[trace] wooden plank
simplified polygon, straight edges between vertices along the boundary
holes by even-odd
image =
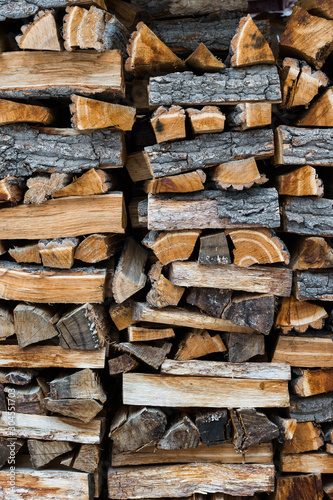
[[[333,462],[332,455],[328,453],[322,452],[316,452],[314,453],[286,454],[282,454],[280,458],[281,464],[281,468],[282,472],[293,472],[304,473],[333,474]]]
[[[281,363],[290,363],[291,366],[298,367],[316,368],[333,367],[333,343],[331,338],[325,338],[286,336],[281,335],[278,340],[273,357],[272,362]]]
[[[126,225],[126,216],[122,192],[115,192],[101,196],[97,195],[89,196],[60,198],[46,201],[40,205],[36,204],[22,205],[1,209],[0,230],[2,239],[44,239],[84,235],[97,232],[104,233],[112,232],[117,233],[124,233]]]
[[[254,463],[258,464],[265,463],[272,463],[273,457],[273,449],[271,443],[265,443],[249,447],[244,453],[238,453],[232,443],[223,443],[218,445],[208,446],[202,443],[199,447],[177,450],[165,450],[152,446],[144,447],[139,451],[128,453],[112,454],[112,466],[117,467],[135,465],[140,465],[170,463],[189,463],[193,462],[210,463]]]
[[[93,94],[100,93],[124,95],[125,89],[122,65],[122,56],[119,50],[110,50],[103,53],[80,51],[75,53],[67,52],[30,51],[6,52],[0,54],[0,65],[2,69],[2,76],[0,84],[0,98],[24,98],[31,96],[42,98],[51,97],[68,97],[76,93]]]
[[[280,296],[289,296],[291,292],[292,278],[292,271],[288,269],[261,266],[248,268],[242,268],[234,265],[212,266],[205,266],[201,265],[196,262],[172,262],[170,268],[169,279],[174,284],[179,286],[194,287],[202,287],[241,290],[250,292],[274,294]]]
[[[127,468],[108,468],[108,493],[110,498],[125,499],[131,499],[166,497],[187,497],[198,491],[202,493],[230,493],[234,495],[251,495],[259,491],[274,491],[274,465],[235,465],[205,464],[196,463],[187,465],[177,465],[147,466]]]
[[[105,365],[106,350],[103,348],[99,350],[72,350],[64,349],[58,346],[30,346],[24,349],[20,349],[17,345],[2,345],[0,353],[0,367],[37,368],[90,368],[103,369]]]
[[[276,381],[272,380],[266,381],[242,379],[232,379],[212,377],[187,377],[128,373],[123,375],[123,404],[153,406],[222,408],[229,407],[285,407],[289,405],[288,381]]]
[[[191,376],[214,377],[218,377],[238,379],[277,380],[291,380],[291,374],[290,365],[287,363],[237,363],[195,360],[183,361],[170,360],[166,359],[161,366],[161,373],[168,375]]]

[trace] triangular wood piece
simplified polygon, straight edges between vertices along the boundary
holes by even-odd
[[[333,87],[331,87],[315,102],[311,105],[308,111],[304,115],[297,123],[298,126],[325,127],[333,127]]]
[[[59,41],[57,27],[53,10],[49,11],[40,11],[35,17],[33,22],[29,25],[22,26],[21,30],[24,35],[17,36],[16,39],[18,46],[22,49],[39,50],[60,51],[61,47]]]
[[[249,14],[247,17],[241,18],[239,25],[237,34],[234,37],[231,42],[231,53],[232,51],[231,63],[232,67],[249,66],[260,64],[275,64],[275,59],[272,51],[269,45]]]
[[[283,333],[287,333],[294,329],[301,333],[305,332],[308,328],[310,326],[317,329],[322,329],[323,325],[323,319],[328,316],[325,309],[321,306],[304,301],[301,302],[295,299],[295,297],[291,296],[283,299],[279,309],[275,324],[277,327],[282,329]]]
[[[54,120],[55,116],[54,112],[50,109],[46,107],[42,106],[38,106],[6,100],[7,99],[0,99],[0,125],[4,125],[14,123],[20,123],[24,122],[40,124],[45,125],[50,125]]]
[[[97,194],[102,194],[107,192],[111,187],[109,181],[109,175],[106,171],[99,169],[90,169],[78,178],[74,178],[73,182],[64,187],[57,191],[52,194],[52,198],[66,197],[73,196],[87,196]]]
[[[315,196],[322,197],[324,194],[324,188],[322,180],[318,178],[315,168],[311,167],[310,165],[306,165],[291,172],[277,176],[276,179],[276,186],[280,195],[301,196]]]
[[[252,157],[247,159],[233,161],[219,165],[211,169],[209,174],[211,180],[215,182],[216,186],[220,189],[227,189],[230,187],[237,190],[241,190],[252,187],[255,184],[262,184],[268,181],[267,177],[259,172],[255,158]]]
[[[224,63],[214,56],[208,48],[202,43],[196,49],[185,61],[185,63],[192,68],[200,70],[204,72],[217,72],[221,69],[225,68]]]
[[[152,73],[155,77],[157,73],[168,73],[176,71],[182,71],[186,69],[185,62],[179,58],[141,21],[137,26],[137,31],[133,32],[127,49],[129,57],[126,61],[125,66],[125,70],[138,76]]]
[[[307,237],[303,239],[299,239],[297,247],[292,255],[291,266],[293,270],[317,269],[324,268],[333,268],[333,249],[323,237]]]

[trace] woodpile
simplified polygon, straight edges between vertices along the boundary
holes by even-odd
[[[287,19],[276,14],[250,16],[246,0],[155,1],[147,0],[25,0],[0,2],[0,308],[0,490],[4,499],[61,500],[183,498],[190,500],[270,499],[277,500],[333,499],[333,309],[333,198],[332,194],[333,140],[333,12],[330,0],[299,0]]]

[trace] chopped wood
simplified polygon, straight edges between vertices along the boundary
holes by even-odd
[[[133,182],[137,182],[139,181],[152,179],[154,177],[149,161],[148,157],[144,150],[140,152],[129,154],[126,161],[126,168]]]
[[[72,95],[71,98],[73,104],[71,104],[70,108],[72,115],[72,122],[77,130],[85,130],[98,129],[112,127],[125,131],[130,131],[134,125],[136,111],[135,108],[118,104],[100,101],[76,95]]]
[[[106,395],[100,383],[98,374],[90,369],[87,368],[67,375],[62,376],[60,375],[49,383],[50,387],[50,397],[55,400],[60,399],[88,399],[92,398],[104,403],[106,400]]]
[[[217,72],[226,67],[224,63],[212,54],[212,52],[201,42],[195,50],[184,62],[190,67],[205,73],[213,72]]]
[[[150,120],[152,126],[154,131],[157,143],[175,140],[176,139],[182,139],[186,137],[185,122],[185,117],[186,117],[184,109],[179,106],[172,106],[168,109],[162,106],[160,106],[153,114]]]
[[[299,5],[310,12],[327,19],[333,19],[333,10],[331,2],[328,0],[299,0]]]
[[[5,99],[0,99],[0,124],[3,125],[15,123],[26,122],[36,124],[49,125],[53,123],[55,119],[55,114],[52,109],[46,107],[22,103],[19,103]]]
[[[264,442],[268,442],[278,437],[279,435],[279,427],[269,420],[265,414],[257,412],[255,409],[240,409],[238,410],[231,410],[230,415],[234,430],[234,436],[233,440],[236,450],[241,450],[246,449],[250,446],[256,445]]]
[[[5,338],[9,337],[15,333],[14,322],[13,316],[12,309],[6,305],[1,305],[0,308],[0,336],[1,340],[5,339]]]
[[[292,385],[293,390],[297,395],[301,396],[306,397],[329,392],[333,391],[333,368],[325,368],[327,369],[311,370],[300,370],[299,376],[293,380]]]
[[[226,331],[250,333],[254,331],[250,328],[237,326],[226,320],[214,317],[198,312],[177,307],[169,307],[162,309],[155,309],[144,303],[134,303],[132,317],[134,322],[137,321],[141,321],[151,323],[167,324],[171,326],[180,326],[192,328],[205,329],[217,331]]]
[[[214,133],[221,132],[224,130],[225,120],[225,116],[219,108],[215,106],[205,106],[200,110],[193,108],[187,108],[186,112],[189,117],[192,131],[195,135],[199,134]]]
[[[241,293],[237,295],[234,295],[232,301],[226,307],[223,312],[223,317],[232,323],[242,326],[247,326],[257,331],[266,335],[269,334],[273,325],[275,308],[275,300],[274,295]]]
[[[274,353],[272,361],[275,362],[289,363],[295,367],[303,367],[305,366],[309,368],[324,367],[332,367],[333,365],[332,357],[333,351],[333,344],[331,338],[325,338],[286,336],[280,335]]]
[[[32,23],[22,26],[21,29],[23,35],[16,36],[15,39],[20,49],[55,51],[61,51],[61,48],[58,36],[58,31],[55,18],[54,11],[46,11],[40,10],[35,17]]]
[[[189,290],[187,295],[186,300],[188,304],[196,306],[204,312],[217,318],[221,318],[223,311],[229,302],[231,298],[232,292],[231,290],[223,290],[216,288],[204,288],[194,287]]]
[[[329,268],[333,267],[333,249],[323,237],[307,237],[298,239],[298,246],[296,250],[292,255],[291,263],[294,270],[302,270],[318,268]]]
[[[291,418],[295,418],[299,422],[305,422],[312,421],[317,423],[328,422],[332,420],[333,410],[333,395],[331,394],[320,395],[307,397],[291,396],[290,406],[290,410],[289,410]]]
[[[237,190],[241,190],[245,188],[249,188],[256,184],[262,184],[268,181],[264,174],[260,174],[254,157],[248,159],[232,161],[218,165],[209,171],[209,178],[214,181],[217,188],[222,189],[226,189],[230,187]]]
[[[240,20],[237,32],[231,42],[230,50],[231,54],[231,65],[236,68],[238,67],[251,66],[261,64],[275,64],[275,59],[272,50],[253,20],[249,13],[246,17],[242,17]]]
[[[67,174],[61,173],[52,173],[50,176],[46,174],[35,176],[37,177],[31,177],[27,179],[26,184],[28,188],[24,196],[24,204],[35,203],[40,204],[47,199],[53,194],[68,185],[71,181],[71,176]]]
[[[138,368],[139,363],[129,355],[125,353],[121,355],[114,358],[108,360],[108,367],[110,376],[114,376],[119,375],[123,373],[127,373],[128,371],[132,371]]]
[[[120,304],[112,304],[109,310],[110,315],[112,320],[116,326],[118,330],[122,330],[135,323],[137,321],[132,320],[132,316],[133,308],[135,303],[132,299],[128,299]]]
[[[294,434],[296,427],[297,423],[296,419],[284,418],[281,417],[276,415],[271,415],[271,420],[278,425],[280,431],[280,435],[277,440],[278,442],[283,444],[286,440],[291,440]]]
[[[74,448],[74,444],[71,443],[58,441],[59,442],[48,441],[44,441],[36,439],[28,439],[27,443],[32,464],[34,468],[40,468],[48,464],[53,460],[58,457],[70,451]]]
[[[71,183],[52,193],[51,194],[53,198],[72,196],[85,196],[99,194],[103,194],[114,188],[115,182],[111,175],[107,171],[91,169],[89,171],[74,179]]]
[[[333,271],[322,271],[320,270],[316,272],[306,271],[296,271],[294,279],[295,296],[299,300],[320,300],[333,301]]]
[[[183,71],[186,67],[185,62],[176,56],[155,34],[151,29],[142,22],[137,24],[136,29],[132,34],[127,49],[129,56],[125,63],[125,70],[137,76],[144,76],[148,74],[169,73],[173,71]]]
[[[128,354],[132,355],[139,360],[150,366],[157,371],[171,350],[172,344],[168,342],[160,341],[155,341],[152,345],[148,345],[143,342],[139,343],[121,342],[116,347],[122,351]]]
[[[30,305],[21,303],[16,306],[13,312],[14,318],[14,327],[19,347],[22,348],[34,343],[53,338],[58,335],[55,324],[59,318],[59,314],[55,313],[54,309],[48,306]]]
[[[257,356],[265,355],[265,340],[263,335],[259,334],[255,334],[249,335],[241,333],[233,332],[224,335],[223,338],[228,350],[228,358],[229,362],[236,363],[240,363],[248,360]]]
[[[24,440],[18,440],[20,439],[12,440],[11,438],[5,439],[7,438],[0,438],[0,467],[2,468],[8,460],[15,457],[15,456],[18,452],[25,442]]]
[[[151,15],[155,18],[172,17],[185,17],[194,15],[198,16],[213,12],[230,11],[239,11],[246,10],[247,6],[247,0],[221,0],[212,0],[214,1],[201,0],[198,2],[191,0],[185,3],[180,3],[174,0],[164,0],[156,4],[152,4],[147,0],[135,0],[134,4],[144,10],[148,10]]]
[[[120,248],[123,241],[122,235],[109,233],[110,234],[93,234],[88,236],[76,247],[75,251],[74,258],[87,263],[96,263],[108,259],[116,253]]]
[[[179,361],[190,360],[194,358],[199,358],[207,355],[212,353],[221,352],[225,352],[226,348],[219,334],[211,336],[208,331],[196,330],[191,330],[184,336],[180,343],[177,351],[175,355],[175,359]]]
[[[291,296],[283,299],[280,305],[275,322],[275,326],[281,329],[283,333],[287,333],[294,329],[302,334],[310,327],[321,330],[324,325],[324,318],[328,317],[326,310],[321,306],[304,301],[302,302],[298,301],[295,297]]]
[[[314,102],[301,118],[297,121],[297,125],[301,126],[322,127],[329,127],[333,126],[333,114],[332,110],[333,104],[333,88],[331,87],[315,102]]]
[[[85,472],[93,473],[98,468],[101,454],[102,451],[99,446],[95,445],[86,444],[82,444],[76,456],[73,464],[73,468]]]
[[[38,243],[29,243],[22,246],[21,245],[12,247],[8,251],[9,255],[18,263],[32,263],[41,264],[42,262],[41,257],[39,252]]]
[[[321,179],[319,179],[315,169],[309,165],[296,169],[289,173],[280,175],[276,177],[276,186],[280,195],[301,196],[323,196],[324,192],[324,187]]]
[[[24,184],[22,179],[9,175],[4,178],[0,180],[0,203],[5,203],[10,202],[15,204],[21,200],[23,196],[23,190]]]
[[[181,231],[172,231],[164,232],[150,231],[142,241],[143,245],[152,250],[160,262],[165,265],[177,260],[187,260],[191,255],[194,249],[197,240],[201,232],[200,230],[185,230]]]
[[[293,10],[292,14],[280,38],[280,49],[307,61],[317,69],[321,69],[327,57],[333,49],[333,22],[322,18],[311,15],[300,6],[296,5]]]
[[[276,490],[273,496],[273,500],[284,500],[287,498],[296,500],[301,495],[306,498],[306,496],[314,500],[322,500],[323,496],[323,488],[320,474],[296,475],[289,475],[277,476]]]
[[[231,263],[230,254],[227,241],[226,236],[224,232],[217,233],[201,237],[200,238],[200,245],[198,263],[204,265],[222,265]]]
[[[291,376],[290,365],[286,363],[239,363],[221,362],[194,360],[186,361],[170,360],[166,359],[161,366],[161,374],[170,375],[217,377],[237,379],[278,380],[290,380]]]
[[[243,267],[248,267],[254,264],[269,264],[283,262],[289,264],[290,255],[283,241],[278,238],[273,230],[264,228],[260,229],[249,229],[243,228],[241,229],[227,229],[226,233],[231,239],[234,246],[233,254],[234,258],[234,264]]]
[[[65,350],[58,346],[29,346],[23,350],[15,345],[1,345],[0,364],[1,367],[8,367],[31,368],[37,369],[40,368],[89,368],[103,369],[105,364],[105,359],[106,353],[105,348],[98,351],[72,350]]]
[[[174,450],[190,449],[197,448],[199,445],[200,437],[199,432],[196,426],[192,421],[187,415],[183,415],[178,418],[167,430],[161,439],[157,442],[157,449]]]
[[[0,383],[7,383],[17,385],[25,385],[31,383],[36,374],[35,370],[27,369],[0,369]]]
[[[231,424],[227,409],[223,409],[221,410],[202,410],[196,413],[195,422],[200,434],[200,438],[202,442],[209,447],[218,445],[231,440]]]
[[[148,328],[132,326],[129,326],[127,330],[127,336],[129,342],[136,342],[157,340],[167,338],[175,337],[175,333],[172,328],[160,329]],[[122,355],[125,356],[127,355]]]
[[[185,377],[151,374],[128,373],[123,375],[123,404],[156,406],[220,408],[228,407],[232,408],[244,406],[251,407],[284,407],[289,406],[288,382],[284,381],[267,381],[219,378],[213,377]]]
[[[264,267],[243,268],[231,264],[222,266],[205,266],[201,265],[196,262],[173,262],[170,267],[170,271],[169,278],[172,283],[179,286],[190,286],[227,289],[261,293],[274,294],[280,296],[290,296],[292,280],[292,271],[284,268]]]
[[[281,454],[280,460],[282,472],[314,473],[332,474],[333,470],[333,466],[332,455],[328,453],[322,452],[316,452],[314,453]]]
[[[236,105],[232,111],[228,115],[228,122],[231,127],[235,130],[245,130],[258,127],[264,127],[271,124],[272,116],[272,105],[269,103],[263,102],[261,103],[244,103]]]
[[[13,396],[12,389],[7,386],[4,390],[5,393],[7,393],[8,409],[10,409],[12,405],[15,406],[15,412],[23,414],[45,415],[47,414],[46,409],[44,403],[44,396],[43,392],[40,387],[36,383],[27,385],[15,388],[15,396]]]
[[[144,182],[143,188],[146,193],[151,193],[156,194],[165,192],[178,193],[182,193],[199,191],[204,189],[204,183],[206,179],[206,175],[203,170],[197,170],[190,172],[173,176],[158,178],[159,179],[148,180]]]
[[[50,240],[40,240],[38,243],[38,248],[42,261],[43,266],[53,268],[69,269],[73,266],[74,262],[74,255],[75,249],[79,242],[78,238],[68,238],[57,238]]]
[[[301,453],[309,451],[317,450],[325,444],[321,436],[322,434],[320,428],[314,426],[313,422],[298,422],[294,434],[291,440],[286,441],[283,447],[283,453],[286,454]]]
[[[284,231],[299,234],[314,236],[333,236],[333,203],[331,199],[318,198],[286,197],[283,202],[282,207],[282,219]]]
[[[161,308],[174,305],[177,306],[186,288],[176,286],[171,283],[162,273],[162,269],[163,267],[162,263],[158,261],[151,268],[148,274],[149,279],[151,284],[151,288],[146,297],[147,302],[152,306],[157,308]]]
[[[57,413],[66,417],[70,417],[81,421],[85,423],[91,422],[96,416],[103,408],[103,404],[91,398],[83,399],[75,399],[65,398],[54,400],[50,398],[44,398],[45,408],[53,413]]]
[[[27,96],[43,98],[54,97],[69,97],[74,93],[95,94],[99,93],[124,95],[124,79],[122,65],[122,57],[119,50],[111,50],[100,54],[82,51],[75,54],[68,52],[29,51],[7,52],[0,54],[0,62],[2,70],[2,78],[0,86],[0,98],[26,98]]]

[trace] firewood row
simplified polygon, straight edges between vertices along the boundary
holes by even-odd
[[[332,180],[333,98],[332,90],[333,12],[330,0],[299,0],[287,18],[275,13],[254,15],[246,0],[155,1],[141,0],[29,0],[0,2],[0,345],[0,488],[5,498],[60,500],[183,498],[194,500],[267,499],[273,500],[333,498],[333,309],[333,211]]]

